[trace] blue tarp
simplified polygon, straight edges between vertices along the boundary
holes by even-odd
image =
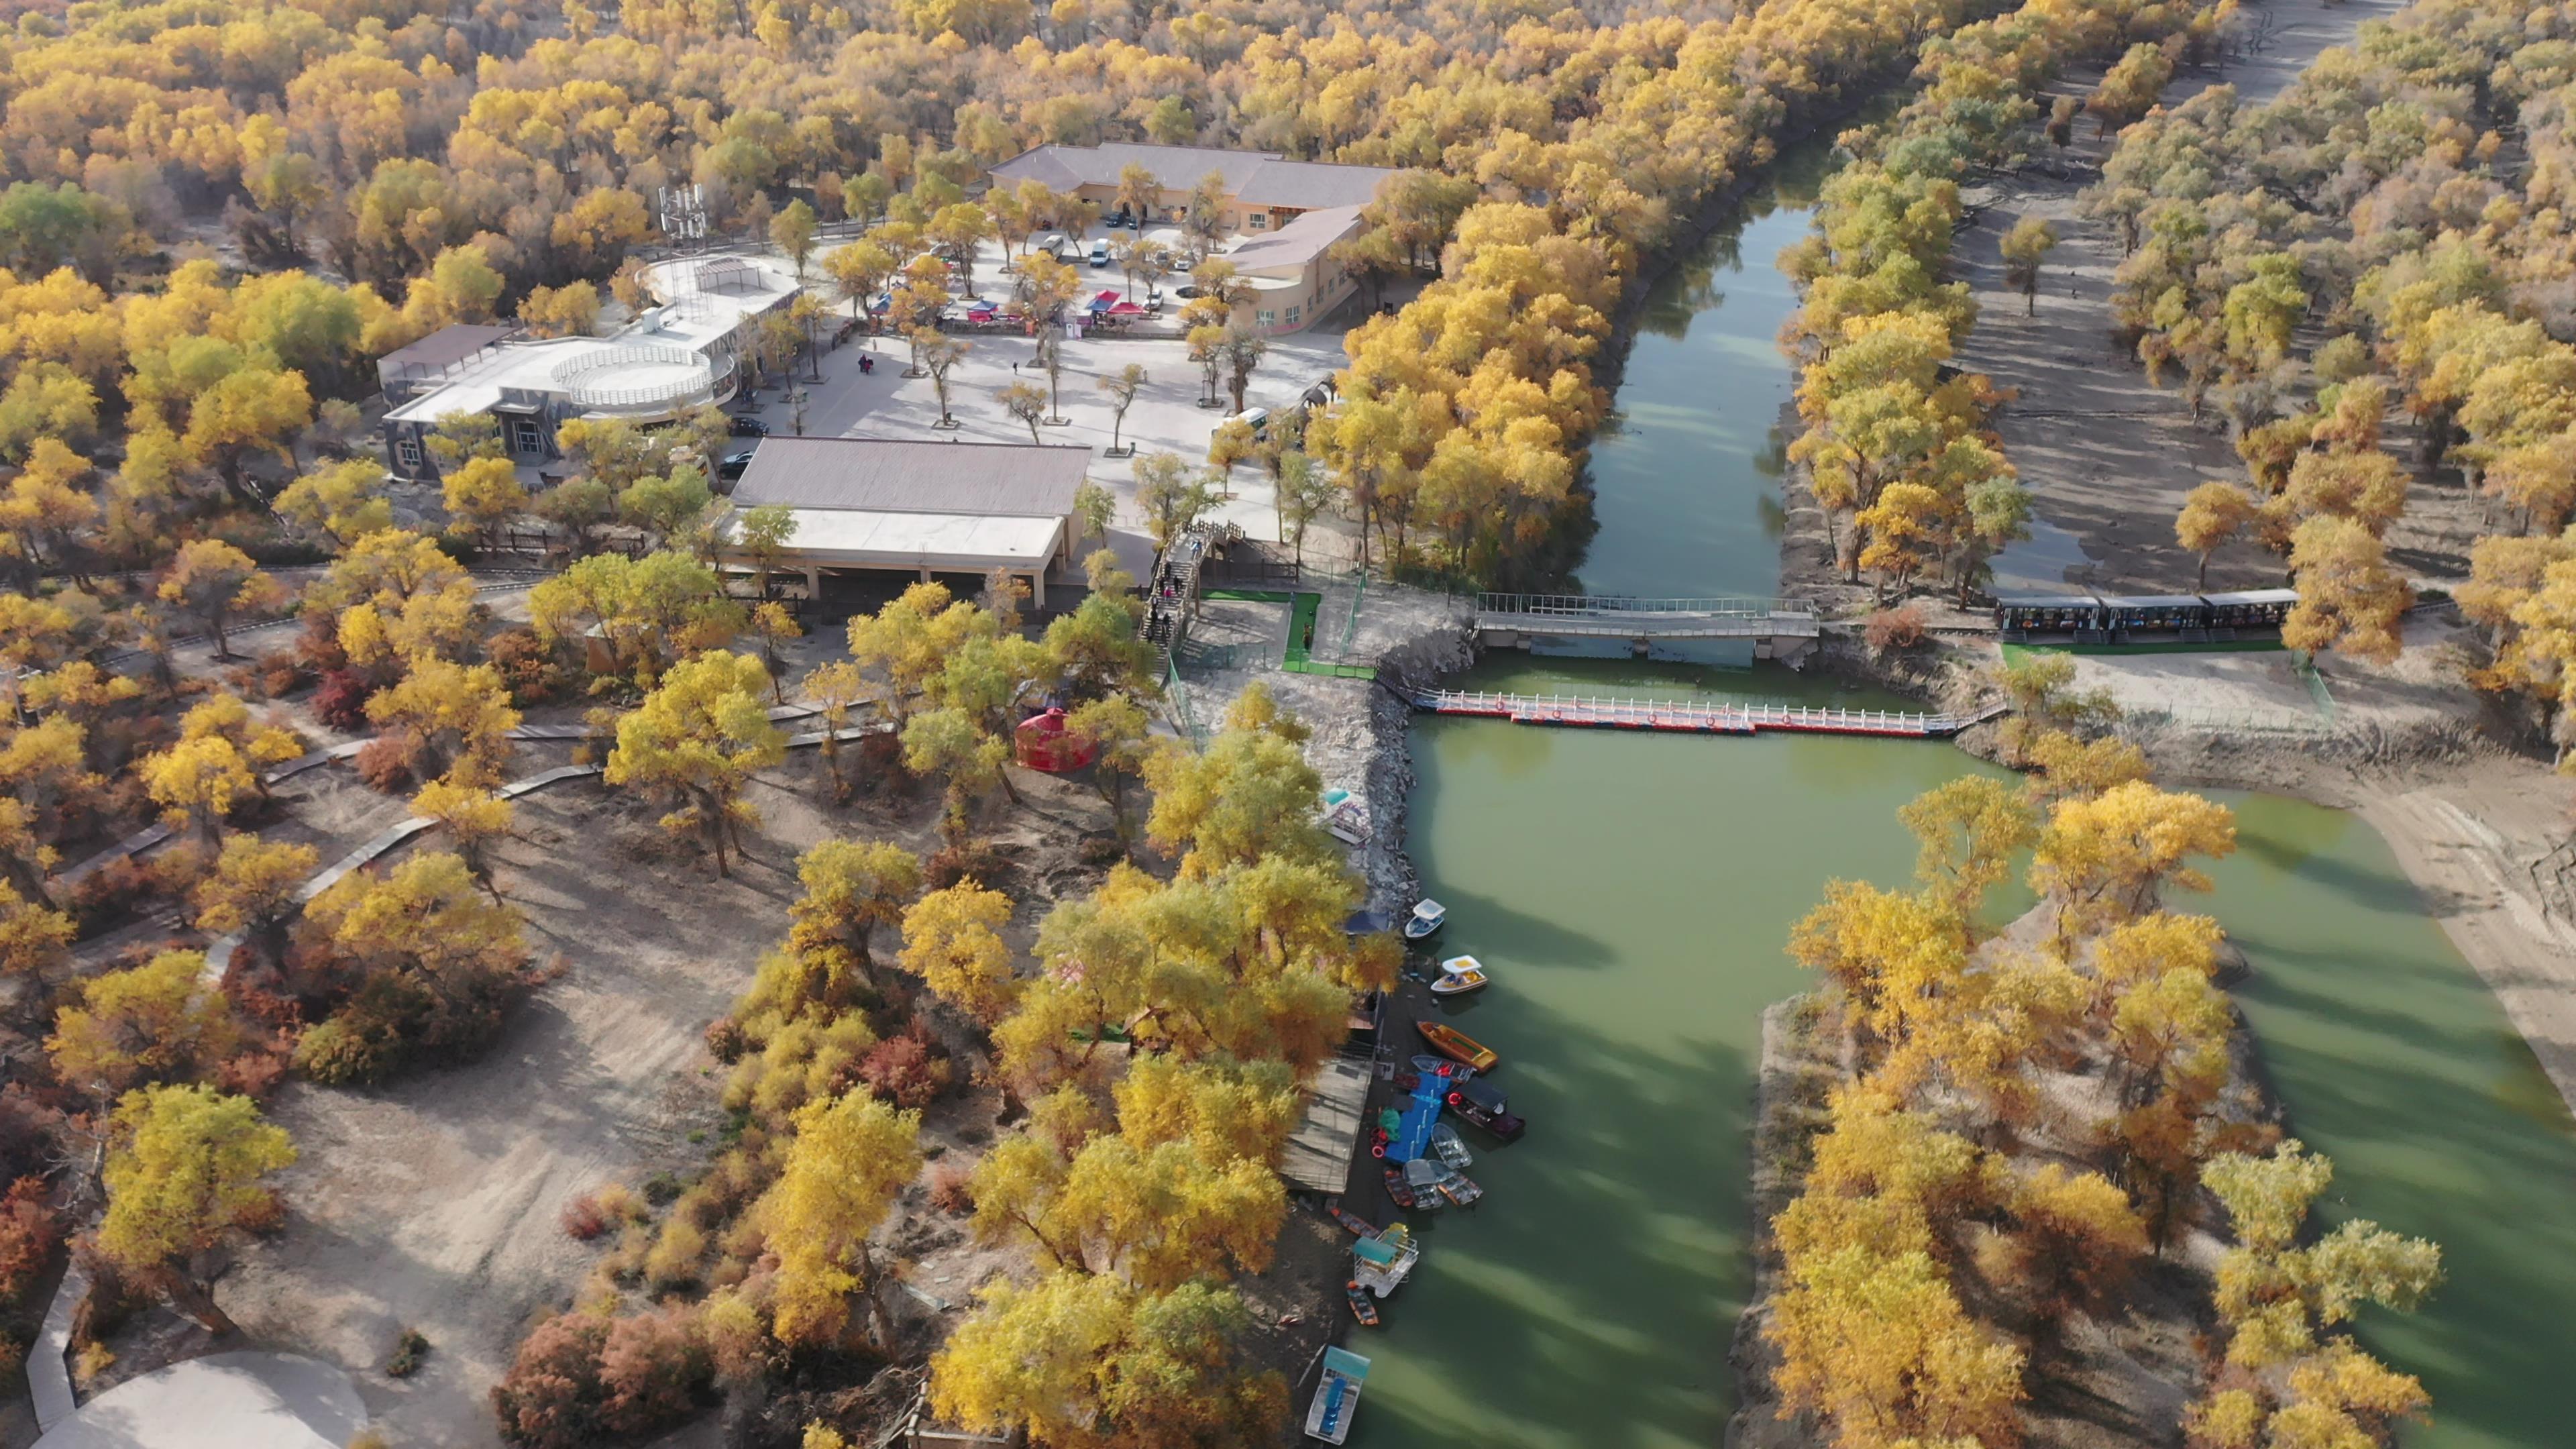
[[[1432,1129],[1438,1122],[1451,1081],[1447,1078],[1425,1072],[1410,1097],[1404,1100],[1398,1125],[1390,1134],[1385,1159],[1391,1163],[1404,1163],[1426,1155]]]

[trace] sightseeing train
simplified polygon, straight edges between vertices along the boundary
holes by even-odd
[[[2149,637],[2194,642],[2233,641],[2250,632],[2276,631],[2298,598],[2295,590],[2285,588],[2191,595],[2117,597],[2088,595],[1997,595],[1993,612],[2001,640],[2016,643],[2043,636],[2071,636],[2075,643],[2120,643]]]

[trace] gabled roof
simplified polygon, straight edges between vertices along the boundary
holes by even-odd
[[[1223,255],[1242,272],[1305,266],[1339,240],[1357,230],[1361,207],[1341,206],[1306,212],[1274,232],[1252,234]]]
[[[731,497],[738,509],[777,504],[795,508],[1063,519],[1071,514],[1091,457],[1090,449],[1078,446],[773,436],[762,439]]]

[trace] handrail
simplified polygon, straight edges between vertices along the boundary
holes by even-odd
[[[1633,725],[1749,734],[1765,730],[1826,733],[1863,733],[1937,737],[1956,733],[1991,716],[1991,712],[1971,717],[1945,713],[1794,705],[1762,701],[1709,702],[1661,698],[1514,694],[1488,691],[1426,690],[1414,695],[1416,706],[1432,712],[1495,717],[1534,723]]]
[[[1685,598],[1658,598],[1606,595],[1561,595],[1514,593],[1483,593],[1478,596],[1478,610],[1483,613],[1535,616],[1572,616],[1637,613],[1764,617],[1783,616],[1814,618],[1818,612],[1813,600],[1746,596]]]

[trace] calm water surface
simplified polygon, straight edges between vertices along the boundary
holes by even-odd
[[[1945,745],[1823,739],[1651,737],[1434,718],[1418,725],[1409,844],[1430,893],[1452,908],[1447,948],[1484,957],[1498,983],[1454,1018],[1505,1057],[1499,1080],[1533,1125],[1523,1142],[1481,1154],[1473,1174],[1491,1191],[1480,1211],[1430,1221],[1423,1268],[1387,1309],[1387,1328],[1348,1336],[1374,1365],[1352,1441],[1363,1449],[1709,1449],[1732,1400],[1724,1353],[1749,1283],[1745,1157],[1761,1009],[1805,984],[1781,950],[1788,927],[1838,874],[1901,883],[1912,855],[1893,812],[1923,790],[1983,765]],[[2270,797],[2239,797],[2242,845],[2209,901],[2257,966],[2243,999],[2300,1133],[2339,1164],[2328,1213],[2365,1216],[2445,1244],[2451,1280],[2420,1316],[2366,1320],[2372,1344],[2429,1384],[2438,1420],[2405,1436],[2409,1449],[2539,1449],[2576,1440],[2576,1128],[2482,984],[2424,915],[2381,839],[2350,816]],[[1676,270],[1658,291],[1620,391],[1621,426],[1594,450],[1598,529],[1579,578],[1594,593],[1771,593],[1776,579],[1778,413],[1792,382],[1772,340],[1792,298],[1771,260],[1805,230],[1810,165]],[[1609,693],[1723,693],[1869,706],[1892,702],[1780,671],[1502,654],[1476,672],[1479,686]]]

